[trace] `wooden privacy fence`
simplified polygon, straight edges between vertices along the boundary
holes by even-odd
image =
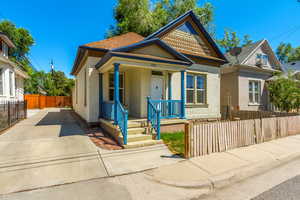
[[[31,94],[27,95],[24,95],[24,99],[27,100],[27,108],[30,109],[41,109],[47,107],[71,107],[72,105],[72,98],[69,96],[46,96],[35,94]]]
[[[300,116],[292,116],[290,117],[285,117],[269,118],[234,121],[228,121],[208,123],[192,123],[186,124],[185,131],[185,157],[193,157],[205,155],[216,152],[223,152],[235,148],[247,146],[264,142],[283,137],[300,133]]]
[[[12,126],[18,122],[19,121],[26,118],[27,116],[27,110],[26,101],[3,101],[5,102],[0,102],[0,131],[4,130]]]

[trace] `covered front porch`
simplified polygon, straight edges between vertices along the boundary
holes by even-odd
[[[127,134],[133,120],[144,121],[145,118],[147,122],[147,127],[151,127],[155,131],[156,139],[160,139],[160,124],[162,119],[185,119],[185,71],[187,67],[183,62],[163,62],[154,62],[131,58],[126,58],[114,57],[111,61],[104,64],[99,70],[99,86],[100,90],[99,103],[99,118],[109,120],[120,129],[123,136],[124,144],[127,144]]]

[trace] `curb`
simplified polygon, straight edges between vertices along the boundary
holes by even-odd
[[[158,178],[154,178],[154,177],[150,175],[146,175],[148,179],[156,182],[162,184],[175,187],[195,189],[209,189],[205,194],[211,194],[214,190],[222,188],[244,180],[248,178],[262,174],[272,169],[277,168],[295,160],[300,159],[300,152],[296,153],[290,154],[284,157],[276,158],[273,160],[267,162],[263,161],[255,163],[251,163],[247,165],[213,176],[207,178],[202,181],[189,181],[191,182],[173,181],[163,180]]]

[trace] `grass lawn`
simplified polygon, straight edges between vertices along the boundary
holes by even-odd
[[[184,155],[184,147],[185,149],[184,142],[184,132],[177,132],[175,133],[163,133],[161,134],[161,138],[164,142],[169,148],[172,152],[183,157]]]

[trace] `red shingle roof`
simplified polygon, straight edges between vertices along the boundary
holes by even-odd
[[[89,43],[82,46],[86,46],[96,48],[112,49],[121,47],[129,45],[142,41],[144,38],[144,37],[138,34],[133,32],[130,32],[119,36],[117,36],[107,39]]]

